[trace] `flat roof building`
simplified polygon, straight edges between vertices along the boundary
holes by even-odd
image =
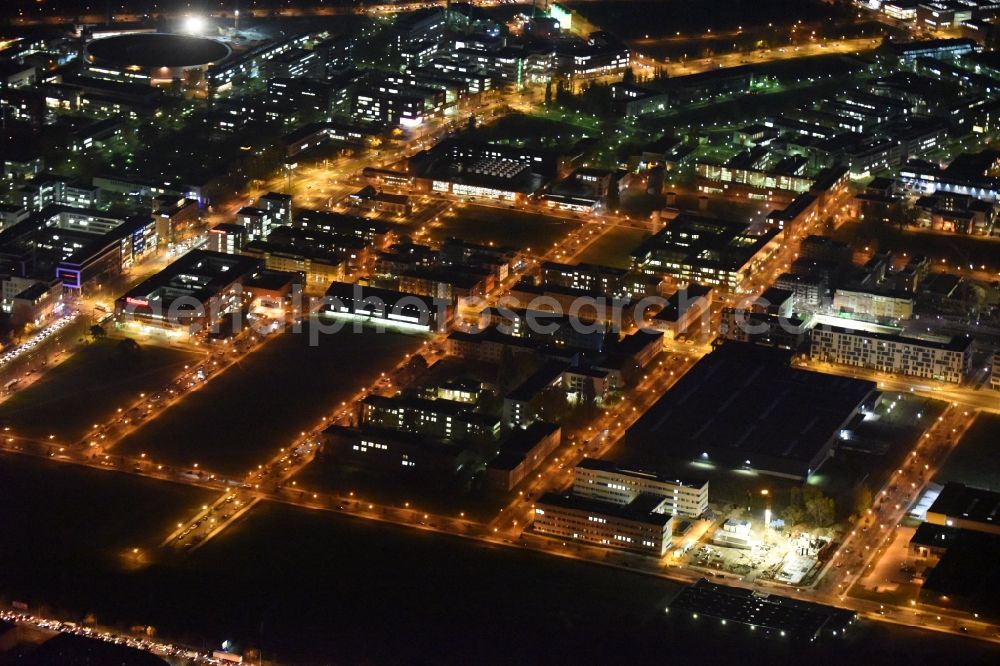
[[[819,326],[811,330],[810,358],[819,362],[856,367],[891,374],[898,374],[961,385],[971,368],[972,350],[972,339],[956,336],[944,341],[934,341],[835,326]]]
[[[424,332],[433,332],[446,325],[451,318],[453,309],[451,303],[427,296],[342,282],[333,282],[326,291],[327,302],[323,307],[322,312],[330,316],[341,317],[369,321],[376,324],[387,324],[406,329]]]
[[[690,328],[693,323],[704,316],[710,309],[712,298],[712,288],[696,284],[690,284],[678,290],[668,298],[665,306],[651,318],[648,323],[651,328],[663,332],[667,340],[674,340]]]
[[[499,444],[497,456],[486,465],[486,480],[489,485],[500,490],[507,491],[512,489],[540,465],[559,445],[561,438],[561,429],[559,425],[541,421],[536,421],[526,428],[516,428]]]
[[[578,541],[603,547],[624,549],[660,558],[668,550],[673,530],[673,514],[656,511],[664,499],[655,495],[642,494],[627,505],[622,505],[566,495],[547,493],[540,497],[535,504],[533,528],[536,533],[563,539]]]
[[[451,474],[456,472],[468,455],[463,447],[419,434],[378,428],[367,428],[357,429],[334,424],[324,430],[321,438],[324,451],[344,463],[368,469],[378,469],[396,473],[438,473]]]
[[[811,640],[829,632],[830,637],[840,635],[854,622],[856,612],[830,606],[797,600],[777,594],[717,584],[703,578],[684,589],[668,606],[672,616],[676,612],[684,612],[696,619],[701,615],[742,624],[766,636],[777,636]]]
[[[364,426],[421,434],[452,441],[484,441],[495,440],[500,432],[500,421],[498,417],[473,411],[467,403],[441,399],[433,400],[410,396],[386,396],[371,394],[361,400],[359,422]]]
[[[735,292],[741,291],[750,279],[780,248],[783,242],[783,232],[775,227],[758,234],[751,233],[748,224],[705,217],[684,212],[680,214],[658,233],[647,239],[632,252],[633,264],[644,273],[666,276],[680,283],[694,283],[717,286],[723,289]]]
[[[573,491],[575,495],[623,505],[627,504],[643,493],[649,493],[666,498],[661,509],[676,515],[699,517],[708,512],[708,480],[701,480],[672,478],[649,471],[622,468],[612,461],[586,458],[574,468]]]
[[[926,514],[926,521],[931,524],[996,534],[1000,534],[1000,493],[994,491],[967,486],[960,483],[952,482],[946,484]]]
[[[58,278],[67,288],[76,289],[101,276],[116,276],[157,247],[155,222],[149,217],[139,216],[124,218],[113,216],[101,211],[58,205],[50,205],[17,224],[0,232],[0,258],[23,262],[30,267],[29,271],[43,279]]]
[[[256,259],[201,250],[193,250],[118,298],[115,303],[115,314],[121,324],[148,333],[159,333],[174,337],[189,335],[205,329],[218,317],[241,308],[246,302],[242,284],[264,266]]]
[[[805,479],[814,474],[830,455],[841,431],[876,393],[876,383],[794,369],[789,366],[789,353],[737,343],[727,343],[704,357],[634,423],[626,433],[626,440],[646,465],[664,469],[668,461],[755,471],[788,478]]]

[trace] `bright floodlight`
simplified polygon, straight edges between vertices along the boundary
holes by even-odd
[[[203,34],[206,29],[206,21],[203,16],[191,15],[185,19],[183,28],[186,33],[197,35]]]

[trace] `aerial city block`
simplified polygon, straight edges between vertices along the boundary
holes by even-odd
[[[5,0],[0,18],[0,665],[732,663],[1000,664],[1000,0]]]

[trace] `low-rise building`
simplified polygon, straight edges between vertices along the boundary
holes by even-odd
[[[32,212],[37,212],[51,205],[63,205],[68,207],[94,209],[98,207],[101,202],[100,188],[63,177],[50,174],[41,174],[27,184],[22,186],[15,191],[16,202],[23,208]]]
[[[641,272],[668,278],[678,283],[693,283],[716,286],[726,291],[737,292],[745,289],[751,279],[780,249],[785,239],[781,229],[772,228],[759,234],[752,233],[747,224],[704,217],[688,213],[682,213],[662,230],[646,240],[632,252],[633,263]]]
[[[230,254],[240,254],[247,241],[247,230],[243,225],[232,223],[221,223],[209,230],[208,239],[208,248],[210,251]]]
[[[533,471],[558,447],[561,437],[561,429],[558,425],[537,420],[526,428],[515,428],[512,433],[500,442],[496,457],[487,464],[485,472],[486,481],[489,486],[504,491],[510,491]]]
[[[388,193],[376,189],[370,184],[358,191],[348,196],[348,200],[350,204],[366,210],[391,214],[399,216],[408,215],[413,209],[408,195]]]
[[[203,250],[193,250],[119,297],[115,303],[116,318],[123,327],[145,333],[184,338],[208,328],[222,315],[240,310],[247,304],[247,294],[243,287],[245,282],[262,268],[262,262],[251,258],[217,253]]]
[[[643,492],[660,496],[666,499],[661,509],[675,515],[699,517],[708,512],[709,484],[708,480],[679,479],[671,478],[649,471],[622,468],[611,461],[587,458],[574,468],[573,494],[579,496],[624,505],[631,502]]]
[[[27,208],[19,205],[7,204],[0,204],[0,232],[28,219],[30,212]]]
[[[397,291],[335,281],[326,290],[326,303],[321,310],[323,314],[386,325],[425,332],[437,331],[448,324],[453,314],[452,303],[430,297]]]
[[[482,441],[495,440],[500,432],[500,418],[491,415],[475,412],[465,403],[441,399],[433,400],[409,396],[385,396],[370,393],[360,403],[359,423],[364,426],[421,434],[451,441]]]
[[[62,306],[63,289],[61,281],[56,280],[48,282],[38,282],[20,292],[12,299],[11,310],[11,320],[17,325],[29,324],[35,326],[42,326],[50,316]]]
[[[264,239],[268,237],[272,228],[280,224],[277,217],[277,213],[261,208],[247,206],[240,209],[236,215],[236,223],[244,227],[247,231],[247,238],[251,241]]]
[[[1000,493],[989,490],[967,486],[961,483],[951,482],[945,485],[936,499],[927,511],[925,521],[932,524],[967,530],[1000,534]]]
[[[190,236],[193,232],[200,215],[200,208],[195,200],[170,194],[163,194],[153,198],[152,209],[152,214],[156,222],[157,237],[159,245],[166,245],[179,242]]]
[[[349,257],[343,253],[315,248],[297,248],[261,240],[245,243],[240,249],[240,254],[261,260],[268,269],[289,272],[300,272],[306,275],[306,289],[313,293],[323,290],[331,284],[345,279],[349,266]]]
[[[43,280],[60,279],[66,288],[77,289],[97,278],[116,276],[156,249],[156,229],[153,220],[147,217],[137,216],[123,219],[101,211],[52,205],[0,233],[0,257],[17,263],[25,267],[26,273]]]
[[[333,424],[323,431],[321,438],[323,451],[344,464],[393,472],[439,473],[452,474],[469,458],[469,453],[462,447],[449,442],[435,440],[419,434],[376,428],[357,429]]]
[[[793,293],[793,311],[814,310],[820,307],[824,300],[828,299],[828,281],[825,276],[794,273],[782,273],[775,281],[774,286],[789,291]]]
[[[533,528],[537,533],[569,541],[579,541],[587,544],[628,550],[656,557],[662,557],[669,548],[673,529],[673,517],[671,513],[657,512],[665,499],[656,495],[642,494],[625,506],[584,498],[546,493],[539,498],[535,504]]]
[[[691,284],[680,289],[670,296],[664,308],[655,314],[649,322],[649,326],[655,330],[663,332],[665,340],[675,340],[684,333],[710,310],[713,287]]]
[[[854,288],[839,288],[834,291],[833,302],[833,308],[835,312],[858,319],[877,321],[896,321],[910,319],[913,315],[913,311],[915,299],[913,294],[904,292]]]

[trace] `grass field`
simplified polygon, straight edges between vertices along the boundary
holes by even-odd
[[[509,246],[536,252],[549,248],[552,244],[578,227],[581,223],[536,213],[529,213],[516,210],[490,206],[469,205],[455,209],[455,214],[442,214],[440,224],[432,228],[429,234],[433,240],[442,240],[449,237],[457,237],[470,242],[487,244],[491,242],[499,246]]]
[[[984,265],[988,268],[995,268],[1000,247],[1000,242],[982,237],[959,235],[948,235],[916,231],[901,231],[897,228],[886,224],[866,224],[859,222],[849,222],[838,228],[833,238],[852,243],[856,247],[875,242],[880,250],[903,251],[927,256],[934,264],[943,263],[949,266],[959,265],[963,267]]]
[[[469,488],[468,475],[441,476],[416,472],[410,475],[400,474],[395,471],[378,471],[346,466],[333,456],[320,456],[295,476],[298,486],[306,490],[335,493],[344,495],[353,492],[355,497],[383,505],[401,507],[405,506],[443,516],[457,517],[461,515],[472,520],[487,521],[493,518],[510,498],[509,494],[484,488]]]
[[[197,463],[205,469],[238,476],[272,456],[302,430],[310,429],[337,404],[350,396],[423,342],[423,338],[370,331],[355,334],[346,329],[341,333],[320,337],[318,346],[309,346],[309,334],[287,334],[269,342],[265,346],[188,396],[161,416],[133,432],[117,445],[116,452],[129,455],[148,454],[153,460],[182,465]]]
[[[0,455],[0,484],[5,490],[0,516],[9,536],[0,550],[0,601],[20,600],[33,612],[79,621],[89,614],[99,622],[124,629],[136,625],[154,625],[161,640],[179,640],[207,649],[229,638],[240,653],[257,646],[270,662],[304,664],[346,663],[411,663],[415,656],[437,664],[550,663],[637,660],[668,652],[676,659],[704,661],[705,645],[712,644],[715,661],[736,663],[753,653],[752,663],[844,663],[862,658],[873,663],[937,663],[961,654],[963,664],[994,663],[996,647],[987,643],[906,629],[882,623],[861,622],[847,639],[823,639],[814,644],[762,639],[736,624],[721,628],[718,622],[692,621],[662,611],[679,589],[678,583],[563,558],[267,503],[187,559],[155,561],[143,568],[129,569],[127,553],[155,542],[177,514],[184,514],[206,499],[198,490],[110,473]]]
[[[600,264],[622,268],[628,268],[631,263],[631,252],[651,233],[641,230],[621,227],[617,227],[609,231],[593,243],[577,258],[577,262],[583,262]]]
[[[7,534],[0,552],[0,596],[22,600],[36,608],[40,601],[86,613],[106,591],[99,588],[106,577],[115,577],[120,590],[127,589],[129,571],[134,563],[129,557],[133,548],[139,548],[145,556],[151,555],[179,516],[191,515],[200,505],[216,496],[215,492],[123,474],[4,454],[0,458],[0,487],[4,488],[4,501],[0,503],[0,519]],[[148,597],[127,603],[147,604]]]
[[[1000,491],[1000,460],[997,456],[997,445],[1000,440],[1000,414],[979,414],[975,422],[946,460],[934,479],[938,484],[953,481],[965,483],[973,486]]]
[[[49,369],[40,379],[0,404],[0,423],[10,426],[16,434],[43,439],[53,433],[59,441],[72,442],[82,438],[93,424],[106,421],[117,409],[137,399],[139,393],[159,390],[196,358],[194,354],[175,349],[152,345],[142,345],[140,353],[134,356],[121,354],[116,339],[105,339],[84,345],[74,354],[58,365]]]
[[[564,4],[591,22],[623,39],[672,36],[677,32],[687,35],[704,35],[708,29],[718,32],[759,27],[765,28],[770,24],[785,26],[800,20],[804,23],[818,23],[834,17],[850,16],[849,12],[820,0],[714,0],[710,10],[692,10],[687,0],[639,0],[628,2],[610,0],[602,2],[576,2],[570,0]]]

